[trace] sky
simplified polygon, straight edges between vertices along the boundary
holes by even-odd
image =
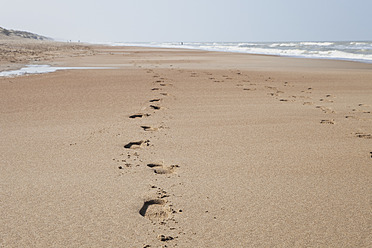
[[[182,0],[51,0],[0,0],[0,26],[9,29],[28,31],[61,40],[96,42],[205,42],[286,41],[352,41],[372,40],[372,0]]]

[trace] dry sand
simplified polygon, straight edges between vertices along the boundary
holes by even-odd
[[[57,58],[66,57],[77,57],[87,55],[93,55],[94,52],[91,46],[86,45],[79,43],[68,43],[48,41],[41,41],[37,40],[16,38],[8,39],[4,39],[4,35],[0,35],[0,72],[6,70],[19,69],[26,64],[30,63],[32,64],[41,62],[47,60],[52,60]]]
[[[114,66],[119,69],[95,70],[69,70],[46,74],[0,79],[0,167],[0,247],[370,247],[372,240],[371,198],[372,191],[372,65],[351,62],[303,59],[171,49],[116,47],[94,47],[95,55],[74,57],[60,56],[47,63],[62,66]]]

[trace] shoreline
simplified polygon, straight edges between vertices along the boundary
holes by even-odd
[[[225,51],[210,50],[193,48],[185,48],[179,47],[175,48],[169,47],[145,46],[117,45],[109,45],[89,43],[83,43],[85,42],[78,43],[60,42],[48,41],[49,45],[55,43],[63,47],[64,45],[69,46],[74,46],[81,47],[84,49],[89,48],[89,53],[84,54],[81,56],[90,56],[94,55],[94,48],[113,48],[114,51],[116,47],[117,48],[127,48],[131,49],[152,48],[157,49],[182,50],[194,52],[204,52],[232,54],[238,54],[252,56],[275,57],[281,58],[296,59],[302,60],[303,59],[307,60],[320,61],[340,62],[351,63],[356,63],[370,65],[372,64],[372,61],[370,62],[358,60],[347,59],[325,58],[315,58],[296,56],[291,56],[271,54],[247,53],[243,52]],[[5,63],[0,60],[0,72],[10,71],[22,69],[26,66],[33,65],[54,65],[52,64],[48,64],[48,59],[44,57],[44,60],[32,61],[28,61],[31,63]],[[60,51],[67,56],[76,56],[76,55],[66,53],[66,51]],[[51,62],[53,62],[53,59],[49,60]],[[369,68],[368,66],[365,68]]]
[[[219,43],[221,47],[225,44],[239,44],[241,43],[262,45],[263,44],[270,44],[277,45],[281,43],[284,44],[311,44],[336,43],[339,41],[333,41],[331,42],[255,42],[205,42],[187,42],[183,45],[177,44],[176,46],[175,42],[171,42],[159,43],[158,45],[154,45],[146,43],[127,43],[113,42],[101,43],[110,46],[136,46],[143,47],[166,48],[185,49],[206,51],[215,52],[239,53],[257,55],[264,55],[285,57],[296,58],[319,59],[349,61],[372,64],[372,58],[368,59],[356,59],[344,57],[330,57],[318,55],[297,55],[289,54],[291,55],[282,54],[288,50],[281,50],[282,53],[275,52],[263,52],[242,51],[235,50],[240,47],[232,48],[226,48],[225,49],[209,47],[211,48],[198,48],[197,45],[200,44],[217,44]],[[330,49],[329,53],[336,52]],[[365,41],[364,43],[371,43],[371,41]],[[359,43],[355,42],[349,41],[349,43]],[[267,49],[272,46],[267,47],[263,49]],[[157,41],[152,43],[158,43]],[[357,53],[352,55],[358,55]],[[341,42],[343,43],[347,41]]]
[[[367,69],[371,68],[372,63],[365,62],[352,60],[337,59],[323,58],[313,58],[297,57],[276,55],[264,54],[255,54],[235,52],[223,51],[211,51],[199,49],[175,48],[154,47],[150,47],[122,46],[98,46],[101,48],[116,48],[118,47],[123,49],[127,48],[130,49],[153,48],[157,50],[163,50],[161,49],[172,51],[183,50],[193,52],[199,52],[219,53],[226,54],[247,56],[269,58],[271,57],[276,58],[280,58],[287,59],[295,61],[296,60],[300,61],[303,60],[309,60],[309,64],[314,64],[326,62],[322,64],[334,64],[340,63],[340,67],[344,62],[347,67],[347,65],[358,64],[362,66],[351,66],[353,67],[363,69]],[[46,59],[42,61],[32,61],[38,63],[34,63],[33,64],[31,60],[30,63],[19,63],[15,64],[11,63],[0,63],[0,68],[8,68],[3,70],[0,70],[0,72],[8,72],[17,71],[21,69],[24,69],[28,66],[36,66],[41,65],[52,66],[55,64],[55,60],[51,59]],[[39,73],[31,73],[34,74],[38,74],[51,73],[53,72],[43,72]],[[3,76],[6,77],[18,77],[18,75],[14,76]],[[28,75],[30,74],[26,73],[19,76]],[[81,55],[84,56],[93,56],[91,55]],[[97,47],[95,46],[91,46],[92,48]],[[311,63],[312,60],[315,63]],[[70,54],[66,57],[71,56]]]
[[[3,196],[0,220],[0,247],[71,247],[78,246],[101,247],[259,247],[281,246],[286,247],[366,247],[370,243],[372,164],[372,65],[345,61],[299,59],[283,57],[158,48],[93,46],[89,53],[72,56],[68,48],[47,62],[60,67],[111,66],[119,69],[95,70],[64,70],[51,73],[0,79],[0,122],[1,142],[0,192]]]
[[[59,57],[79,56],[88,55],[93,55],[92,47],[85,44],[75,43],[71,43],[52,41],[43,41],[22,39],[0,40],[0,72],[3,71],[20,69],[24,66],[31,63],[34,64],[38,64],[44,61],[53,60]]]

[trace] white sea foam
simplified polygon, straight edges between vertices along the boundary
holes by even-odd
[[[27,65],[27,66],[18,70],[4,71],[0,72],[0,77],[10,77],[19,76],[27,74],[36,74],[49,73],[54,72],[60,70],[72,70],[93,69],[116,69],[113,67],[53,67],[49,65]]]
[[[198,49],[212,51],[235,52],[242,53],[259,54],[285,56],[295,57],[310,58],[332,59],[343,60],[360,61],[358,62],[372,63],[372,41],[366,41],[334,42],[316,42],[304,41],[302,42],[187,42],[183,43],[169,42],[133,43],[116,43],[110,45],[121,46],[139,46],[173,48]]]
[[[298,46],[298,43],[274,43],[272,44],[267,46],[272,47],[294,47]]]
[[[330,46],[334,44],[333,42],[300,42],[301,45],[310,46]]]

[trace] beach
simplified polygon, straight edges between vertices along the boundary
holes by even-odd
[[[136,47],[115,47],[91,45],[89,49],[57,49],[54,54],[40,58],[39,64],[68,67],[111,67],[98,70],[64,70],[51,73],[0,78],[0,162],[0,195],[0,247],[369,247],[372,242],[372,210],[372,64],[354,62],[176,49]],[[0,68],[12,68],[8,59],[3,59]]]

